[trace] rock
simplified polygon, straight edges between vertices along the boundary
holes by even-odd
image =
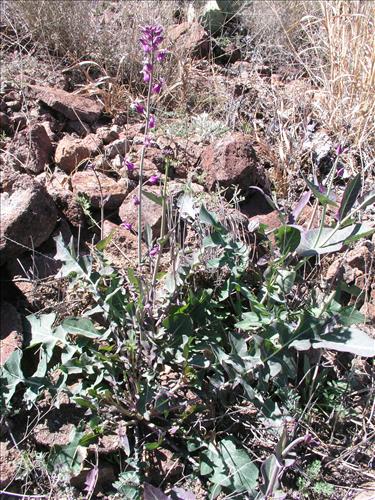
[[[0,315],[0,366],[3,366],[12,353],[18,348],[21,348],[22,344],[22,322],[20,316],[14,306],[7,302],[1,300]]]
[[[163,172],[164,156],[162,150],[158,147],[147,147],[145,150],[145,158],[153,163],[160,172]],[[133,148],[136,152],[137,160],[137,165],[139,165],[142,153],[143,146],[138,145]]]
[[[51,234],[57,222],[57,211],[52,199],[42,185],[30,179],[28,183],[24,183],[21,178],[19,184],[16,182],[12,185],[13,192],[2,199],[2,221],[0,229],[0,265],[12,258],[19,256],[28,249],[36,248],[44,242]]]
[[[12,90],[6,94],[3,98],[4,102],[8,103],[13,101],[17,101],[21,102],[22,100],[22,99],[19,93],[14,90]]]
[[[3,101],[0,97],[0,112],[5,113],[6,113],[8,109],[5,101]]]
[[[106,247],[105,252],[106,258],[115,266],[120,269],[124,267],[124,265],[129,265],[133,266],[136,265],[138,254],[138,238],[135,233],[113,223],[105,219],[103,226],[103,237],[106,237],[113,232],[113,236],[108,246]],[[142,254],[145,255],[147,251],[146,245],[142,242]]]
[[[50,121],[45,121],[40,124],[45,128],[47,134],[51,141],[55,141],[56,139],[56,135],[52,128],[53,126]]]
[[[41,173],[49,163],[52,155],[52,144],[44,127],[40,124],[36,123],[18,133],[13,143],[10,148],[10,152],[18,161],[18,167],[35,174]]]
[[[142,197],[142,232],[147,224],[151,227],[154,239],[160,236],[162,210],[161,209],[161,205],[152,201],[144,195]],[[129,193],[119,209],[119,215],[121,220],[132,224],[134,231],[138,232],[138,207],[134,203],[134,199],[138,197],[138,187],[137,187]],[[184,191],[185,184],[176,180],[176,181],[168,181],[168,188],[169,198],[174,198]],[[159,197],[161,192],[161,186],[147,186],[147,184],[143,190]]]
[[[90,127],[88,124],[78,120],[70,120],[66,125],[65,130],[70,133],[75,133],[79,135],[80,136],[84,136],[91,133]]]
[[[371,272],[374,246],[369,240],[364,242],[361,242],[352,250],[340,259],[336,259],[329,267],[326,274],[325,279],[337,281],[342,279],[347,283],[353,283],[362,290],[366,290],[370,288],[372,279]]]
[[[216,185],[226,188],[236,184],[243,192],[247,192],[249,187],[255,185],[264,187],[266,183],[266,175],[263,167],[258,164],[257,157],[254,149],[249,138],[239,133],[230,133],[213,144],[205,147],[202,153],[202,160],[201,165],[205,179],[205,186],[210,192]]]
[[[150,160],[146,158],[144,159],[143,172],[143,177],[144,181],[146,181],[153,175],[158,174],[158,170],[156,165]],[[139,180],[139,163],[140,162],[136,163],[137,168],[131,172],[127,171],[126,167],[122,167],[120,170],[120,174],[124,176],[124,177],[128,177],[130,180],[137,181]]]
[[[254,227],[259,224],[263,224],[267,226],[268,231],[276,229],[282,225],[282,222],[277,211],[275,210],[267,214],[265,214],[254,216],[249,218],[249,223],[248,227],[250,228]]]
[[[202,26],[197,22],[190,23],[188,22],[184,22],[176,25],[171,26],[167,31],[167,37],[172,44],[176,46],[176,48],[185,54],[190,54],[194,57],[203,58],[207,56],[210,52],[210,48],[211,48],[209,36]]]
[[[36,444],[44,448],[48,449],[55,445],[63,446],[69,444],[71,441],[70,437],[72,432],[76,427],[83,416],[84,412],[81,408],[78,408],[64,399],[59,408],[53,408],[43,414],[39,420],[37,425],[33,428],[32,438]],[[46,409],[42,402],[42,409]]]
[[[96,134],[98,138],[102,141],[103,144],[107,145],[116,140],[119,139],[119,127],[115,126],[114,126],[110,128],[108,127],[101,127],[96,130]]]
[[[351,268],[355,268],[359,269],[362,273],[366,273],[370,268],[370,264],[373,256],[368,247],[369,245],[373,251],[371,243],[368,245],[362,245],[357,246],[351,251],[346,255],[346,262]]]
[[[112,161],[110,159],[106,158],[104,154],[100,154],[95,157],[93,161],[93,165],[96,171],[106,172],[107,173],[112,171],[113,169]]]
[[[93,123],[100,117],[104,106],[98,102],[85,97],[69,93],[63,90],[55,88],[32,85],[31,87],[38,99],[48,106],[61,113],[67,118],[74,121],[80,120],[84,122]]]
[[[127,182],[124,180],[117,181],[110,177],[100,172],[94,172],[91,170],[85,170],[87,171],[78,172],[74,174],[71,181],[72,183],[73,193],[77,195],[81,193],[88,197],[93,208],[101,208],[101,196],[103,196],[104,207],[108,210],[113,210],[119,207],[124,200],[128,191]]]
[[[316,131],[308,131],[306,134],[305,139],[302,146],[302,150],[311,154],[315,161],[319,166],[323,161],[329,160],[329,156],[333,146],[333,142],[328,133],[323,130],[315,132]]]
[[[148,224],[152,230],[154,238],[159,237],[161,227],[161,217],[162,213],[161,206],[143,195],[142,198],[142,231],[144,231],[145,225]],[[133,203],[136,196],[138,199],[138,187],[129,193],[125,200],[120,207],[119,211],[119,215],[122,221],[125,221],[132,224],[136,233],[138,230],[138,207]],[[150,186],[144,190],[157,196],[160,196],[160,186]]]
[[[104,153],[106,157],[106,158],[113,159],[118,155],[124,157],[129,150],[129,143],[127,138],[123,137],[114,141],[107,145],[104,149]]]
[[[74,227],[78,228],[84,226],[85,222],[85,216],[82,209],[75,196],[70,189],[70,177],[64,173],[56,169],[53,174],[46,179],[45,186],[47,191],[54,201],[57,208],[63,217]]]
[[[88,160],[98,152],[100,147],[100,141],[94,134],[90,134],[83,139],[78,139],[74,137],[67,135],[58,143],[55,155],[55,163],[65,172],[69,174],[73,172],[78,167],[80,163],[87,159]]]

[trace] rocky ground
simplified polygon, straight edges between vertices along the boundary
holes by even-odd
[[[130,109],[128,101],[111,115],[98,95],[88,96],[59,73],[51,76],[51,83],[42,80],[36,71],[28,82],[2,81],[0,94],[1,200],[0,266],[1,302],[1,365],[7,360],[13,351],[24,345],[23,318],[28,313],[57,311],[61,318],[79,311],[82,305],[66,294],[63,281],[55,278],[61,266],[55,258],[55,237],[60,233],[67,244],[72,238],[80,252],[88,252],[90,246],[114,231],[114,237],[106,251],[108,258],[119,270],[135,263],[137,250],[137,220],[133,200],[137,192],[137,172],[128,172],[124,165],[125,157],[139,163],[143,138],[143,124]],[[147,148],[145,164],[145,181],[156,175],[162,175],[165,155],[173,158],[169,189],[171,193],[181,193],[186,186],[208,200],[215,190],[226,189],[225,212],[228,219],[239,221],[244,230],[261,223],[271,230],[281,225],[280,210],[274,210],[255,186],[267,194],[277,192],[282,209],[292,207],[303,192],[304,184],[298,170],[282,168],[279,154],[267,142],[267,132],[275,123],[274,117],[267,116],[266,101],[262,110],[262,96],[254,95],[253,75],[268,91],[289,96],[294,92],[317,95],[319,91],[305,78],[289,79],[262,65],[255,71],[248,61],[241,59],[241,53],[227,47],[227,52],[217,49],[216,81],[230,94],[233,110],[221,130],[206,134],[209,123],[202,124],[204,131],[190,128],[187,134],[175,135],[167,131],[176,129],[176,118],[167,118],[156,130],[151,147]],[[370,334],[375,320],[374,241],[371,237],[350,250],[323,261],[321,280],[331,285],[339,279],[366,292],[361,309],[368,319],[367,328]],[[311,157],[323,171],[335,155],[335,138],[311,117],[306,116],[304,132],[299,131],[298,154],[291,150],[287,152],[294,161],[301,160],[300,169],[304,169]],[[37,450],[47,450],[54,444],[66,444],[77,415],[73,419],[68,404],[62,405],[63,411],[48,411],[40,406],[30,433]],[[170,41],[192,54],[201,73],[212,79],[205,63],[212,50],[207,34],[201,26],[182,22],[169,30]],[[2,463],[0,489],[5,489],[17,473],[19,448],[13,447],[6,429],[2,429],[1,448]],[[161,212],[160,206],[145,197],[143,222],[149,224],[156,238],[160,230]],[[160,450],[161,469],[155,466],[155,474],[178,474],[168,450]],[[103,491],[114,479],[113,467],[104,460],[97,489]],[[318,214],[308,205],[300,215],[299,224],[312,227],[318,224]],[[117,435],[104,437],[99,448],[99,461],[116,448]],[[357,171],[359,160],[355,153],[348,151],[345,163],[351,173]],[[247,131],[242,125],[247,112],[258,125],[258,131]],[[241,191],[241,199],[229,205],[232,185]],[[132,223],[133,232],[121,227],[123,221]],[[337,186],[338,197],[343,192],[344,184]],[[257,105],[256,111],[248,104],[255,101]],[[367,218],[373,218],[373,213],[368,211]],[[149,188],[157,193],[160,187]],[[193,124],[189,116],[185,123]],[[82,486],[77,477],[75,485]]]

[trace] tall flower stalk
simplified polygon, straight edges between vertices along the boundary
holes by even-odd
[[[145,57],[142,70],[144,82],[148,84],[148,89],[145,109],[139,102],[135,106],[136,111],[141,112],[145,117],[145,128],[143,145],[141,153],[139,176],[138,205],[138,267],[141,267],[142,257],[142,193],[144,166],[145,152],[150,143],[149,130],[155,126],[155,119],[151,112],[151,98],[153,93],[160,93],[161,87],[160,81],[155,83],[154,72],[156,62],[162,62],[165,56],[165,51],[158,48],[163,41],[163,27],[155,25],[148,25],[142,28],[140,42]]]

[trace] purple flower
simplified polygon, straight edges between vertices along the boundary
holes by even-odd
[[[149,119],[148,126],[150,129],[155,127],[155,123],[156,121],[154,115],[151,115]]]
[[[158,254],[160,250],[160,246],[158,245],[154,245],[152,249],[149,251],[149,255],[152,257],[156,256]]]
[[[143,74],[143,80],[145,83],[149,83],[151,77],[149,73],[142,72]]]
[[[147,54],[157,51],[158,47],[163,41],[163,27],[156,25],[146,25],[141,29],[142,35],[140,41],[141,46],[144,52]]]
[[[160,94],[162,87],[164,83],[164,81],[163,79],[159,79],[152,87],[152,93],[156,94]]]
[[[125,159],[123,163],[124,167],[126,167],[127,171],[130,172],[134,171],[135,167],[135,164],[129,160],[127,159]]]
[[[146,147],[150,147],[152,143],[151,142],[151,138],[148,136],[147,135],[144,139],[144,146]]]
[[[337,175],[336,173],[337,177],[338,177],[342,178],[344,174],[345,170],[344,171],[344,167],[341,167],[337,169]]]
[[[319,182],[318,187],[318,191],[323,194],[327,193],[326,192],[326,188],[323,185],[323,184]]]
[[[163,62],[165,59],[168,53],[168,51],[164,50],[160,50],[156,55],[156,60],[159,62]]]
[[[145,62],[143,67],[141,73],[143,73],[143,78],[144,82],[148,83],[150,80],[153,69],[153,65],[151,63],[147,62]]]
[[[133,202],[134,206],[139,206],[140,204],[140,200],[138,196],[136,195],[134,195],[133,198]]]
[[[127,222],[123,222],[119,225],[122,227],[127,230],[131,231],[132,229],[132,224]]]
[[[142,105],[140,101],[136,101],[131,105],[132,109],[138,113],[143,114],[145,112],[145,108],[143,104]]]
[[[156,185],[158,184],[160,180],[160,176],[158,175],[153,175],[149,178],[148,183],[152,185]]]
[[[338,146],[336,148],[336,154],[339,155],[343,154],[344,153],[348,152],[348,148],[345,147],[340,144],[338,144]]]

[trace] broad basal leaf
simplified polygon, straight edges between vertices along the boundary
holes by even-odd
[[[65,336],[65,332],[60,327],[54,328],[53,326],[56,316],[54,313],[50,313],[39,316],[33,315],[26,316],[26,327],[30,334],[31,335],[30,346],[41,344],[43,345],[46,353],[46,363],[51,359],[55,345],[59,342],[63,347],[66,343]]]
[[[21,362],[23,354],[21,350],[17,349],[12,353],[8,359],[0,369],[0,392],[1,398],[0,398],[2,405],[7,406],[12,398],[19,383],[24,383],[25,379],[21,369]]]
[[[340,251],[345,244],[354,238],[358,239],[366,236],[370,233],[371,235],[372,228],[364,224],[357,223],[337,230],[333,228],[323,228],[319,237],[319,229],[312,229],[301,233],[301,241],[296,250],[297,254],[303,256],[309,256],[318,255]]]
[[[234,488],[234,491],[238,492],[245,491],[250,492],[256,488],[258,479],[259,471],[255,464],[252,462],[250,457],[246,451],[235,443],[234,439],[228,438],[230,439],[223,439],[220,443],[220,448],[221,454],[227,469],[228,469],[228,477],[230,478]]]
[[[99,338],[103,335],[98,331],[90,320],[86,318],[72,318],[70,319],[65,319],[61,325],[61,328],[67,333],[89,338]]]
[[[84,436],[84,432],[75,428],[72,432],[70,438],[70,443],[64,446],[58,445],[54,445],[51,450],[48,460],[48,466],[54,472],[58,470],[69,473],[73,476],[78,475],[82,468],[87,455],[87,447],[81,446],[80,442]]]
[[[339,219],[341,222],[349,212],[355,203],[358,196],[361,190],[362,186],[361,178],[361,174],[359,173],[348,183],[344,192],[343,196],[338,213]]]
[[[338,328],[324,335],[319,336],[317,335],[313,338],[309,338],[297,339],[289,345],[300,351],[310,350],[310,348],[319,349],[324,349],[333,350],[350,353],[358,356],[367,357],[375,357],[375,340],[367,335],[364,331],[357,327],[354,326],[350,327],[346,327]]]

